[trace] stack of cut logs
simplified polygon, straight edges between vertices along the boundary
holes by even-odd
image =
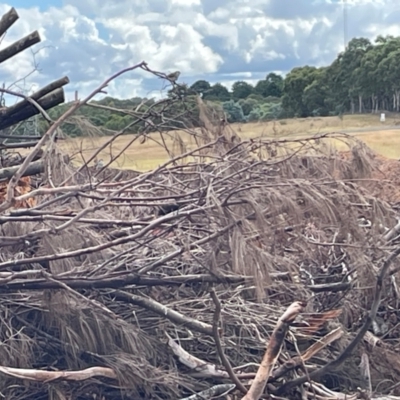
[[[26,149],[35,146],[40,137],[31,136],[13,135],[5,130],[32,117],[40,113],[40,108],[45,111],[65,102],[63,86],[69,83],[68,77],[62,77],[30,95],[29,98],[22,94],[17,93],[22,100],[8,107],[4,107],[0,108],[0,151],[1,155],[0,164],[0,182],[10,179],[19,167],[20,162],[16,162],[15,157],[10,157],[9,151],[17,149]],[[7,47],[0,50],[0,64],[8,60],[41,41],[38,31],[35,31],[17,41]],[[0,21],[0,37],[3,37],[7,31],[19,18],[18,14],[14,8],[10,8],[12,9],[3,15]],[[43,166],[40,161],[35,161],[27,170],[24,174],[25,176],[37,174],[43,172]],[[12,96],[13,92],[5,89],[1,89],[3,97],[5,93]],[[11,139],[11,143],[6,142]]]

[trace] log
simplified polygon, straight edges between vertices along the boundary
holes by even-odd
[[[7,149],[11,149],[30,148],[36,146],[38,140],[35,141],[15,143],[0,143],[0,150]],[[40,137],[37,138],[40,139]]]
[[[42,161],[35,161],[37,162],[32,162],[24,173],[23,176],[30,176],[38,174],[44,172],[44,165]],[[10,179],[18,170],[20,167],[19,165],[17,166],[0,169],[0,180],[6,179]]]
[[[33,136],[25,135],[27,136],[21,135],[6,135],[0,134],[0,139],[20,140],[37,140],[41,138],[37,136]]]
[[[18,20],[19,16],[14,7],[12,7],[10,11],[3,15],[0,21],[0,36],[1,36]]]
[[[34,31],[34,32],[28,35],[0,51],[0,63],[1,63],[9,59],[28,48],[41,41],[40,35],[39,35],[38,31]]]
[[[217,278],[211,275],[202,275],[178,276],[167,279],[142,277],[135,274],[127,274],[129,275],[104,279],[88,278],[62,278],[57,280],[36,279],[20,281],[15,280],[5,282],[0,278],[0,293],[8,292],[12,293],[21,290],[30,290],[37,291],[57,289],[63,289],[67,286],[75,290],[118,289],[131,285],[144,286],[178,286],[189,285],[199,283],[215,283],[224,282],[229,284],[236,283],[242,283],[246,280],[241,276],[224,276],[221,278]],[[0,217],[0,225],[7,221],[7,217]],[[11,271],[9,277],[13,277]]]
[[[65,76],[65,77],[59,79],[47,85],[41,89],[29,96],[32,99],[36,101],[44,96],[65,85],[69,83],[69,78]],[[7,118],[15,114],[25,108],[30,104],[27,100],[23,100],[10,107],[8,107],[4,115],[7,115]]]
[[[39,111],[36,107],[29,103],[28,105],[18,112],[10,116],[8,114],[8,110],[6,110],[0,119],[0,130],[2,130],[16,124],[29,118],[39,113]],[[59,88],[41,98],[36,102],[45,110],[47,110],[54,107],[59,104],[63,103],[65,100],[63,88]]]
[[[6,163],[7,168],[14,166],[20,166],[25,160],[27,156],[27,155],[23,157],[8,158],[6,161],[7,165]],[[43,149],[40,149],[37,154],[33,157],[32,162],[36,161],[42,158],[44,153]]]

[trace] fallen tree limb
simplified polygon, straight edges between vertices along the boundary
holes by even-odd
[[[262,395],[271,372],[279,356],[283,343],[286,334],[290,324],[304,308],[305,304],[300,302],[293,302],[279,319],[269,341],[267,349],[265,353],[259,369],[258,370],[255,378],[247,394],[243,398],[243,400],[258,400]]]
[[[131,304],[137,305],[148,310],[153,312],[178,324],[186,327],[193,330],[207,335],[212,336],[213,332],[213,327],[208,324],[183,315],[178,312],[171,309],[151,299],[146,299],[140,296],[131,294],[126,292],[117,291],[112,294],[116,300],[127,302]]]
[[[213,320],[213,336],[216,346],[218,354],[221,360],[222,365],[224,366],[231,380],[242,393],[245,394],[247,393],[247,390],[239,380],[233,370],[228,359],[226,357],[221,343],[220,336],[220,331],[219,327],[221,310],[221,305],[219,300],[213,288],[210,293],[215,306],[215,310]]]
[[[19,18],[19,16],[14,7],[12,7],[8,12],[3,15],[0,21],[0,36],[3,36],[6,32]]]
[[[28,167],[22,176],[30,176],[39,174],[43,172],[44,172],[44,165],[42,161],[35,161],[37,162],[32,162]],[[4,179],[8,179],[12,178],[19,168],[19,166],[14,166],[16,167],[12,167],[0,169],[0,180]]]
[[[68,77],[66,76],[64,77],[52,82],[29,96],[32,99],[37,101],[46,95],[64,86],[70,82]],[[17,113],[20,112],[31,104],[26,100],[22,100],[14,105],[7,108],[2,117],[6,116],[8,118]]]
[[[154,278],[144,277],[134,274],[128,274],[124,276],[92,278],[64,278],[53,276],[54,281],[50,281],[45,279],[25,280],[21,281],[10,281],[14,276],[19,277],[18,273],[9,272],[5,272],[0,275],[2,279],[0,279],[0,292],[14,292],[20,290],[36,290],[61,289],[59,283],[66,285],[70,288],[75,290],[84,289],[115,289],[130,285],[151,286],[184,285],[190,285],[196,283],[222,283],[235,284],[242,283],[246,281],[245,277],[232,275],[217,277],[210,275],[199,275],[183,276],[164,278]],[[37,275],[42,272],[36,271]]]
[[[194,376],[202,378],[216,378],[229,379],[228,373],[216,365],[204,361],[192,355],[185,350],[178,344],[166,333],[165,333],[168,339],[168,344],[171,349],[180,362],[195,372]]]
[[[37,140],[35,141],[26,142],[12,143],[1,143],[0,146],[0,150],[3,149],[11,149],[28,148],[33,147],[37,144]]]
[[[351,288],[352,284],[351,282],[337,282],[333,283],[323,284],[311,285],[307,285],[306,288],[315,293],[330,292],[336,292],[343,291],[347,290]]]
[[[9,116],[7,110],[3,113],[0,122],[0,131],[7,128],[40,113],[39,109],[30,103],[29,103],[18,111]],[[64,92],[63,88],[58,88],[37,100],[37,104],[44,110],[48,110],[65,101]]]
[[[93,367],[78,371],[48,371],[32,369],[14,368],[0,366],[0,372],[18,379],[23,379],[40,382],[50,382],[55,380],[82,381],[94,377],[104,377],[112,379],[117,379],[117,376],[112,369],[105,367]]]
[[[216,385],[210,388],[198,393],[188,397],[181,399],[182,400],[206,400],[220,397],[229,393],[235,388],[235,385],[231,384],[222,384],[220,385]]]
[[[11,58],[17,54],[34,45],[41,41],[40,35],[39,35],[38,31],[35,31],[21,39],[0,51],[0,63],[1,63]]]
[[[206,378],[229,379],[229,374],[219,366],[207,362],[196,357],[189,353],[178,344],[166,333],[165,333],[168,339],[168,344],[172,350],[175,355],[179,360],[182,364],[194,371],[190,373],[192,377],[202,378]],[[255,373],[240,373],[242,374],[237,374],[237,378],[246,380],[251,379],[255,377]]]

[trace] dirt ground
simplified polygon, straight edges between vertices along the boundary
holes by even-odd
[[[388,159],[378,155],[377,159],[378,165],[378,169],[373,172],[372,178],[377,180],[370,183],[370,188],[373,194],[382,199],[391,203],[400,203],[400,161],[398,160]]]
[[[374,167],[370,178],[361,184],[368,189],[368,193],[392,204],[400,204],[400,160],[390,159],[378,154],[376,154],[374,158]],[[342,156],[347,157],[351,156],[349,152],[342,152]]]

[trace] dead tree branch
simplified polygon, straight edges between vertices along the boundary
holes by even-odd
[[[14,7],[12,7],[7,13],[3,15],[0,21],[0,37],[4,35],[9,28],[19,19],[19,16]]]
[[[42,161],[37,161],[29,164],[28,168],[25,170],[21,177],[24,176],[30,176],[39,174],[43,172],[44,170],[44,165]],[[0,169],[0,180],[12,178],[17,172],[19,168],[19,166],[15,166],[15,167],[4,168]]]
[[[34,32],[28,35],[9,46],[4,49],[0,51],[0,64],[7,60],[13,57],[17,54],[38,43],[41,41],[40,35],[39,35],[38,31],[34,31]]]
[[[218,354],[221,360],[222,364],[225,368],[229,376],[232,381],[236,386],[243,394],[247,394],[247,390],[239,380],[233,370],[231,365],[229,361],[226,357],[220,339],[220,335],[223,330],[219,328],[220,319],[221,311],[221,305],[219,300],[216,294],[214,289],[210,290],[210,294],[214,303],[215,307],[213,322],[213,336],[217,349]]]
[[[296,302],[291,304],[284,314],[280,318],[271,336],[264,356],[256,376],[247,394],[243,398],[243,400],[258,400],[262,395],[272,370],[279,356],[287,330],[288,330],[290,325],[306,305],[300,302]]]

